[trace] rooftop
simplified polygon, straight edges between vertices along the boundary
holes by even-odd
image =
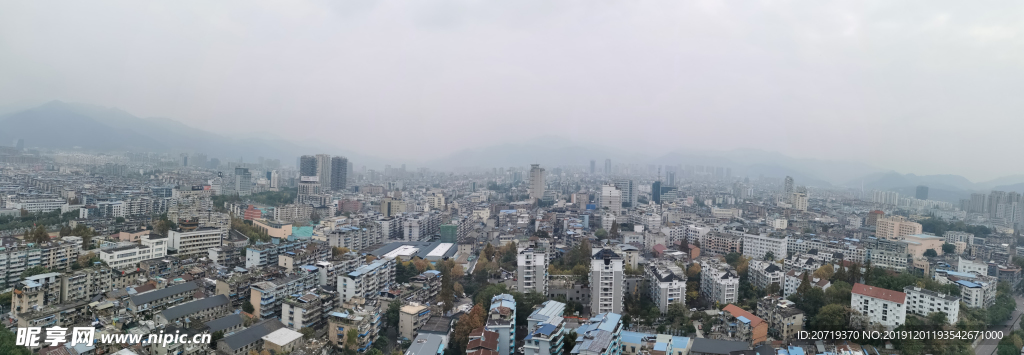
[[[281,328],[262,337],[264,341],[279,345],[283,345],[288,344],[303,337],[302,333],[286,328]]]
[[[865,285],[856,282],[852,289],[852,293],[897,303],[904,304],[906,297],[906,293]]]

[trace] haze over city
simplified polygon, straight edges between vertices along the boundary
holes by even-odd
[[[735,3],[716,1],[646,3],[517,1],[513,2],[434,1],[416,2],[184,2],[169,4],[100,1],[72,3],[8,2],[0,13],[0,106],[14,110],[55,100],[117,108],[140,117],[166,117],[193,127],[229,136],[288,140],[392,161],[424,165],[458,152],[539,139],[616,151],[654,159],[672,151],[727,151],[750,148],[801,158],[858,163],[903,174],[957,174],[979,182],[1021,173],[1003,155],[1020,147],[1013,133],[1024,128],[1020,115],[1022,88],[1022,3],[1005,3],[995,12],[952,1],[912,2],[779,2]],[[963,144],[981,138],[985,144]]]

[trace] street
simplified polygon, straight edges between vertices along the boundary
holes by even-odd
[[[1010,332],[1019,328],[1020,318],[1024,309],[1024,298],[1015,295],[1015,300],[1017,305],[1010,319],[998,325],[993,325],[988,328],[989,331],[1003,331],[1004,335],[1008,336]],[[986,339],[979,342],[975,350],[975,355],[990,355],[995,353],[997,345],[1000,339]]]

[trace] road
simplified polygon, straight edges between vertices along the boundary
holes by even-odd
[[[998,325],[993,325],[988,328],[989,331],[1002,331],[1007,335],[1014,330],[1020,329],[1019,323],[1022,313],[1024,310],[1024,298],[1015,295],[1016,307],[1010,319]],[[979,342],[975,350],[975,355],[991,355],[995,353],[997,345],[1000,339],[986,339]]]

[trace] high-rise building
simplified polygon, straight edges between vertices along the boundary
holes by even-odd
[[[595,174],[596,170],[596,162],[595,160],[591,160],[590,163],[590,170],[589,170],[591,175]]]
[[[510,355],[515,354],[516,334],[516,303],[513,296],[509,294],[500,294],[492,297],[485,326],[486,330],[498,333],[498,337],[497,342],[499,355]]]
[[[989,195],[987,203],[987,211],[992,218],[999,218],[1002,216],[998,216],[998,209],[1000,205],[1005,203],[1007,195],[1005,191],[992,191]]]
[[[633,180],[627,179],[620,179],[616,180],[614,185],[622,194],[622,202],[629,203],[629,207],[635,207],[638,197],[636,185]]]
[[[531,200],[538,201],[544,197],[545,183],[544,179],[545,171],[544,169],[539,167],[539,164],[531,164],[531,169],[529,173],[529,196]]]
[[[791,197],[792,193],[795,192],[794,187],[794,181],[792,177],[788,176],[786,176],[784,182],[784,194],[787,198]]]
[[[622,208],[622,193],[612,185],[603,185],[602,188],[600,198],[600,206],[602,209],[607,208],[607,210],[617,216],[621,214]]]
[[[970,201],[969,210],[966,212],[973,213],[985,213],[987,210],[987,203],[986,205],[987,197],[985,194],[979,193],[972,193]]]
[[[661,204],[661,185],[662,185],[661,181],[655,181],[652,185],[652,201],[656,204]]]
[[[611,175],[612,173],[612,166],[610,158],[605,160],[604,169],[604,174],[607,175]]]
[[[271,170],[273,171],[268,172],[270,176],[268,180],[269,180],[271,189],[272,188],[280,188],[280,173],[276,170]]]
[[[676,172],[674,171],[672,171],[667,173],[668,177],[668,186],[676,186],[675,182],[676,176]]]
[[[928,186],[917,186],[916,191],[915,197],[920,200],[927,200],[928,198],[929,189]]]
[[[795,192],[790,195],[790,201],[793,209],[802,211],[806,211],[808,207],[808,197],[806,193],[800,192]]]
[[[548,257],[545,250],[536,248],[519,247],[518,249],[517,264],[517,291],[524,293],[531,292],[535,292],[542,295],[547,295],[548,263]]]
[[[25,150],[24,149],[24,139],[16,139],[14,142],[14,147],[19,151]]]
[[[316,175],[322,187],[326,189],[332,187],[331,180],[331,162],[331,156],[326,154],[316,154]]]
[[[315,156],[308,155],[300,156],[299,163],[299,176],[317,176],[317,161]]]
[[[331,171],[330,186],[332,190],[337,191],[343,190],[347,188],[348,170],[349,164],[347,158],[338,156],[336,156],[331,159]]]
[[[248,168],[235,168],[234,183],[235,192],[240,196],[246,196],[251,194],[252,186],[252,177],[250,172]]]
[[[597,249],[592,256],[589,280],[591,287],[591,312],[595,314],[609,312],[622,314],[623,292],[624,269],[622,257],[615,253],[610,249]]]

